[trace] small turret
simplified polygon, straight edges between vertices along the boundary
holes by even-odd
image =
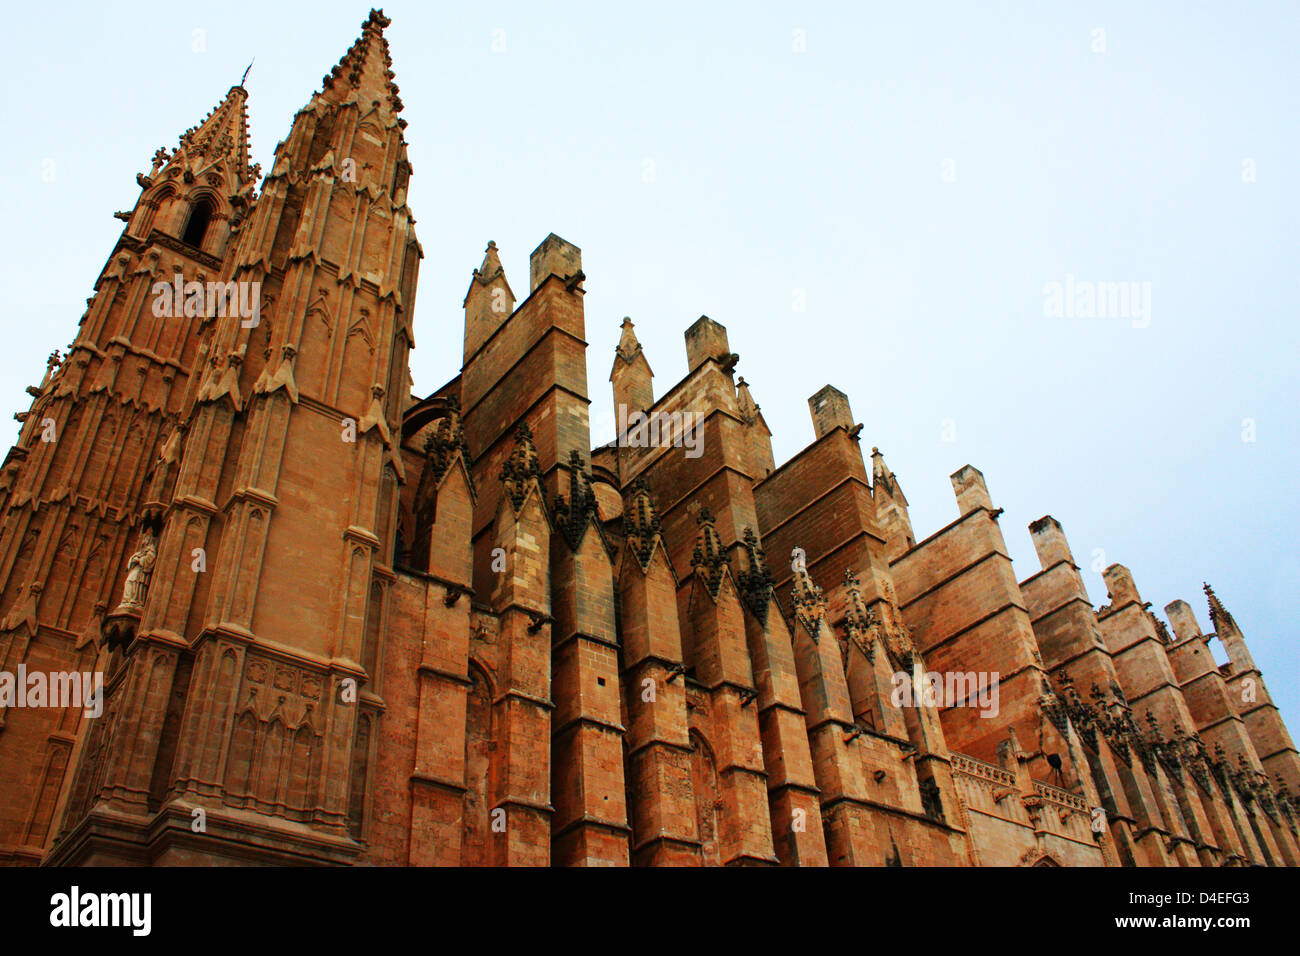
[[[512,314],[515,306],[515,296],[506,279],[495,241],[489,241],[480,267],[474,271],[463,305],[465,312],[465,331],[463,361],[468,362],[471,357]]]
[[[906,552],[915,544],[915,540],[908,510],[908,502],[894,473],[890,470],[878,448],[872,447],[872,494],[875,504],[877,522],[887,541],[887,555],[891,560]]]
[[[1233,666],[1234,672],[1241,673],[1258,670],[1248,649],[1243,635],[1232,616],[1221,603],[1208,583],[1204,583],[1203,588],[1208,601],[1211,623]]]
[[[631,413],[647,411],[653,403],[653,372],[645,357],[643,349],[634,332],[634,324],[628,316],[623,318],[621,334],[610,375],[613,391],[616,419],[623,422]],[[626,414],[620,415],[619,406],[626,408]]]

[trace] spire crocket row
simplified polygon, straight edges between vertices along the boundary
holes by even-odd
[[[1156,618],[1125,566],[1105,570],[1108,604],[1093,605],[1060,524],[1048,514],[1028,528],[1042,567],[1021,581],[1010,561],[991,487],[970,464],[954,473],[955,520],[918,542],[900,482],[877,447],[865,456],[847,394],[828,384],[810,398],[811,443],[778,468],[759,401],[773,385],[740,377],[725,325],[703,315],[686,330],[684,375],[656,397],[648,355],[625,317],[609,377],[617,422],[645,421],[595,448],[590,437],[582,250],[552,233],[529,256],[527,297],[517,302],[495,241],[468,277],[459,375],[413,395],[410,367],[420,250],[406,196],[411,170],[382,11],[371,11],[358,37],[294,117],[265,178],[251,162],[243,81],[170,149],[155,154],[66,354],[52,353],[0,473],[0,857],[10,865],[184,864],[1218,866],[1299,864],[1300,758],[1235,618],[1208,584],[1210,634],[1181,600]],[[448,348],[448,330],[433,324],[422,335]],[[1215,665],[1211,641],[1221,641],[1230,663]]]

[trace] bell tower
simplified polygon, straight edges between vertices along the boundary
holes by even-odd
[[[146,551],[160,515],[142,510],[161,452],[174,432],[196,355],[205,297],[184,300],[185,285],[215,280],[252,203],[258,169],[250,164],[244,87],[236,85],[203,120],[180,136],[176,149],[158,149],[147,172],[136,175],[140,193],[132,210],[114,214],[126,224],[99,276],[66,354],[51,353],[41,384],[27,388],[33,400],[28,411],[17,413],[21,432],[0,469],[0,670],[5,672],[92,673],[116,666],[111,654],[99,655],[100,618],[123,600],[123,579],[131,554]],[[50,839],[57,801],[86,708],[45,706],[7,709],[0,703],[0,764],[7,768],[0,781],[0,863],[36,863]]]
[[[351,862],[367,827],[367,790],[384,704],[376,678],[391,584],[398,489],[406,477],[396,444],[408,389],[408,358],[419,249],[405,197],[410,168],[382,12],[372,10],[359,36],[297,116],[220,267],[220,280],[255,308],[203,316],[192,377],[179,404],[178,430],[149,491],[146,515],[157,514],[156,559],[134,623],[104,627],[103,642],[125,658],[120,679],[109,683],[105,719],[86,740],[55,863],[110,862],[121,852],[156,863],[238,862]]]

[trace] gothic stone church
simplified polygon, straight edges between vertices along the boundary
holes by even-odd
[[[828,385],[809,400],[813,441],[778,468],[767,428],[721,324],[703,316],[685,332],[687,374],[656,398],[648,359],[626,320],[610,374],[614,405],[663,417],[698,412],[698,455],[678,443],[619,441],[591,448],[581,250],[552,234],[534,250],[520,302],[492,243],[468,283],[461,374],[435,390],[412,393],[409,365],[421,251],[405,196],[412,169],[380,11],[294,119],[266,177],[250,161],[244,88],[238,85],[147,172],[66,355],[53,354],[0,472],[0,672],[103,674],[102,708],[5,705],[0,711],[0,860],[8,864],[923,865],[1219,866],[1299,864],[1300,759],[1233,617],[1207,586],[1210,634],[1182,600],[1153,616],[1125,566],[1106,569],[1109,604],[1093,607],[1059,523],[1047,516],[1029,526],[1042,569],[1018,581],[985,477],[970,465],[953,474],[954,521],[918,541],[900,483],[877,449],[865,452],[845,394]],[[257,289],[256,318],[198,307],[158,316],[156,287],[176,277]],[[975,706],[975,695],[899,702],[895,689],[928,673],[995,675],[997,707]],[[1219,640],[1231,663],[1215,665],[1211,640]]]

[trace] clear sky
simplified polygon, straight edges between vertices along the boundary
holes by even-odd
[[[778,464],[813,439],[806,399],[827,382],[849,393],[866,451],[878,444],[907,493],[918,538],[957,517],[948,475],[969,462],[984,471],[1019,577],[1039,569],[1026,525],[1049,512],[1062,522],[1094,603],[1106,602],[1100,567],[1123,562],[1157,612],[1181,596],[1210,630],[1201,584],[1208,580],[1238,621],[1293,732],[1300,732],[1297,635],[1300,301],[1300,108],[1300,6],[1293,2],[1131,3],[391,3],[384,8],[414,167],[410,198],[425,253],[416,312],[415,390],[425,395],[459,371],[463,294],[488,240],[496,240],[516,294],[527,295],[527,255],[552,230],[583,248],[594,440],[614,437],[607,379],[622,316],[631,316],[663,393],[686,372],[682,332],[702,313],[724,324],[771,430]],[[358,34],[366,4],[27,3],[6,11],[5,146],[1,153],[6,346],[0,353],[0,404],[25,409],[49,352],[70,342],[88,294],[138,194],[133,176],[215,104],[256,56],[248,84],[254,158],[266,169],[292,118]],[[1052,317],[1044,288],[1070,282],[1150,283],[1150,311],[1139,317]]]

